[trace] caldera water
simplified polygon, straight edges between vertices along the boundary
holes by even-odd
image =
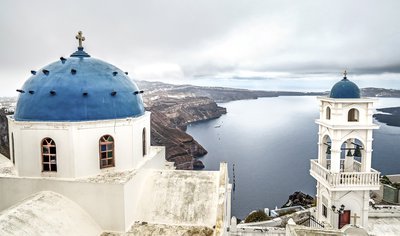
[[[308,96],[297,96],[295,97],[278,97],[236,101],[218,104],[227,108],[227,114],[217,119],[195,123],[188,127],[187,132],[206,148],[208,154],[201,159],[205,165],[205,170],[219,170],[219,162],[226,161],[229,165],[229,174],[232,183],[233,177],[233,163],[235,167],[235,190],[232,195],[232,214],[243,219],[251,210],[280,207],[287,201],[289,195],[296,191],[300,191],[314,196],[316,189],[316,181],[309,175],[310,159],[317,159],[317,152],[318,126],[314,122],[319,116],[319,109],[316,97]],[[380,125],[380,129],[374,131],[372,166],[383,174],[389,174],[400,173],[400,156],[398,150],[400,143],[400,127],[392,127],[375,121]],[[400,98],[380,98],[376,108],[400,106]]]

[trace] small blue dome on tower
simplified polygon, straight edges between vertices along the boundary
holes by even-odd
[[[358,86],[354,83],[347,79],[346,74],[347,76],[347,72],[345,70],[344,74],[344,78],[340,81],[335,84],[331,89],[329,97],[332,98],[360,98],[360,90]]]
[[[81,42],[85,39],[81,37],[79,46],[77,51],[68,58],[61,57],[60,60],[46,66],[39,71],[32,71],[32,75],[24,84],[21,90],[17,90],[22,93],[19,96],[14,117],[18,121],[54,121],[58,122],[67,121],[83,121],[113,119],[140,116],[144,114],[144,107],[140,92],[136,84],[122,71],[116,67],[103,61],[93,58],[83,50]],[[76,37],[81,36],[81,33]]]

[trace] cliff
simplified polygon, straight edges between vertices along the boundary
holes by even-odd
[[[4,109],[0,109],[0,153],[5,156],[9,158],[10,156],[9,145],[8,128],[8,124],[6,116],[6,115],[10,114],[4,111]]]
[[[376,110],[383,113],[374,114],[373,117],[377,119],[378,121],[386,124],[390,126],[393,126],[400,127],[400,107],[393,107],[389,108],[384,108],[378,109]]]
[[[152,145],[161,145],[166,147],[166,160],[175,162],[176,169],[202,169],[204,166],[201,161],[194,159],[204,155],[208,152],[191,136],[185,132],[187,124],[193,122],[220,117],[221,115],[226,113],[226,109],[218,106],[215,102],[208,98],[201,97],[199,98],[194,97],[178,99],[165,97],[150,101],[144,96],[146,109],[152,112],[151,119],[151,125]]]
[[[325,92],[301,92],[279,91],[271,91],[255,90],[241,89],[221,87],[209,87],[189,85],[176,85],[168,84],[160,82],[140,81],[136,81],[136,82],[140,88],[146,90],[145,96],[154,97],[163,97],[172,95],[176,97],[183,97],[187,96],[198,97],[206,97],[211,99],[218,103],[233,101],[238,100],[252,99],[256,99],[262,97],[292,96],[312,96],[325,95]]]

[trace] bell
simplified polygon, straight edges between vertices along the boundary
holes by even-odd
[[[354,155],[352,154],[350,148],[347,153],[347,157],[348,155],[349,157]]]
[[[326,154],[331,154],[331,146],[328,146],[326,152]]]
[[[356,146],[353,156],[357,157],[361,157],[361,153],[360,148],[359,146]]]

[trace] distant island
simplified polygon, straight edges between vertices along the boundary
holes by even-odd
[[[400,127],[400,107],[393,107],[389,108],[385,108],[377,109],[377,111],[382,112],[384,113],[382,113],[374,114],[373,117],[379,121],[379,122],[384,123],[390,126],[393,126]]]
[[[146,110],[152,111],[151,122],[152,145],[160,145],[166,147],[166,159],[175,163],[176,169],[200,169],[204,168],[203,163],[196,158],[206,155],[207,151],[193,137],[186,133],[186,128],[190,123],[217,118],[227,113],[226,109],[217,104],[236,100],[255,99],[263,97],[294,96],[326,96],[329,92],[301,92],[279,91],[270,91],[239,89],[220,87],[207,87],[188,85],[174,85],[160,82],[136,81],[137,85],[144,91],[143,98]],[[386,124],[396,126],[400,126],[400,107],[388,108],[378,109],[381,113],[373,115],[377,120]],[[11,113],[4,110],[0,109],[0,153],[9,157],[8,129],[6,115]],[[361,92],[364,97],[400,97],[400,90],[377,88],[364,88]],[[3,98],[6,104],[15,102],[16,98]]]

